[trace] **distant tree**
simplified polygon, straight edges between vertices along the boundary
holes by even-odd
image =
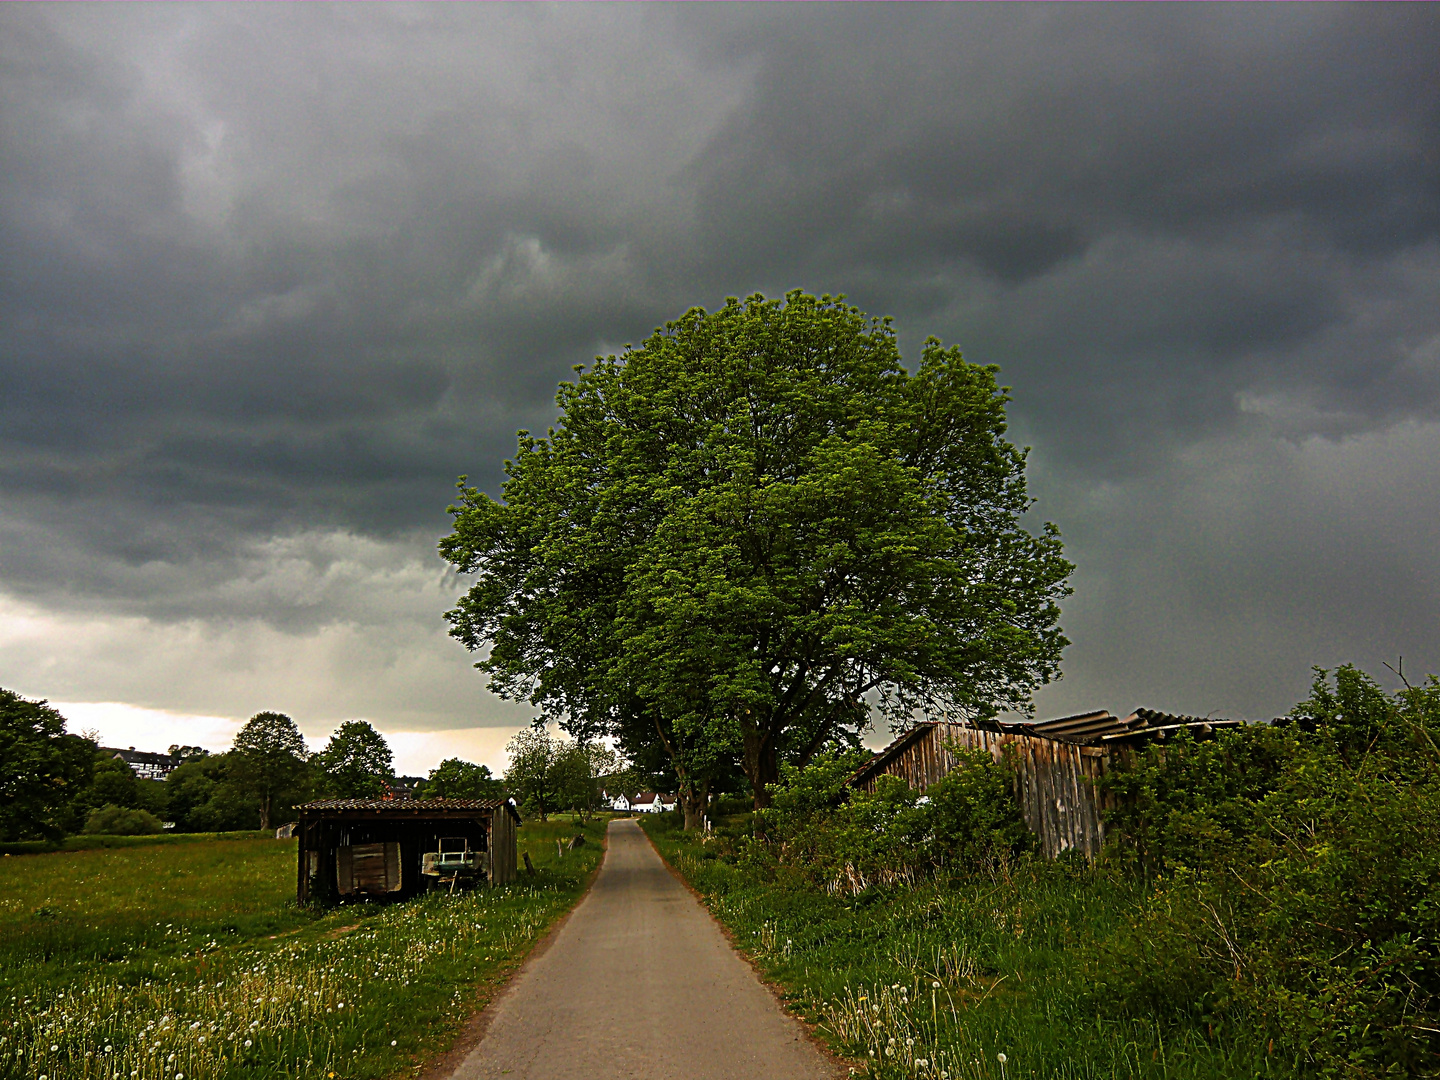
[[[259,826],[259,812],[254,796],[231,776],[232,767],[238,759],[231,752],[192,759],[171,772],[164,783],[168,820],[175,821],[177,832],[205,832],[254,829]],[[281,791],[276,804],[277,810],[285,811],[287,797],[298,794],[295,788]]]
[[[108,804],[125,808],[135,807],[138,800],[138,781],[131,767],[122,760],[115,758],[112,751],[100,750],[96,752],[90,785],[78,796],[77,803],[86,813]]]
[[[94,766],[95,742],[65,733],[65,719],[44,701],[30,700],[8,690],[0,689],[0,840],[57,839],[76,825],[74,805],[78,796],[89,784]]]
[[[315,755],[314,762],[323,777],[322,783],[328,794],[343,798],[378,798],[385,794],[395,779],[392,752],[383,736],[366,721],[354,720],[341,723],[324,749]]]
[[[509,763],[504,779],[505,787],[525,811],[544,821],[556,807],[555,776],[553,768],[559,751],[558,742],[542,727],[531,727],[520,730],[505,747]]]
[[[159,833],[164,826],[159,818],[143,809],[107,804],[90,812],[85,821],[84,832],[88,834],[121,835],[138,835]]]
[[[801,766],[826,745],[855,745],[877,710],[896,725],[922,711],[986,719],[1005,709],[1028,711],[1034,688],[1056,676],[1065,643],[1057,622],[1070,568],[1053,525],[1026,530],[1025,451],[1005,440],[1007,395],[993,367],[975,365],[933,338],[925,342],[912,375],[903,367],[892,326],[831,298],[792,292],[781,302],[755,296],[711,312],[694,308],[621,356],[602,358],[556,395],[561,419],[545,439],[523,432],[499,502],[461,482],[453,533],[440,541],[441,555],[477,581],[448,615],[453,637],[487,656],[477,664],[500,696],[528,700],[577,739],[613,733],[632,756],[644,740],[659,744],[670,758],[691,827],[716,776],[738,760],[761,808],[783,761]]]
[[[487,766],[474,764],[458,758],[449,758],[440,763],[423,783],[422,795],[426,798],[492,799],[501,797],[504,790],[502,782],[493,776]]]
[[[172,757],[178,758],[182,761],[208,756],[210,752],[204,747],[180,744],[172,744],[168,749],[167,753]]]
[[[559,744],[551,768],[551,787],[557,807],[568,809],[580,815],[582,822],[600,806],[600,777],[616,772],[620,765],[620,757],[616,752],[601,744],[571,741]]]
[[[272,828],[272,811],[280,803],[296,796],[303,788],[307,779],[307,751],[303,737],[293,719],[284,714],[266,711],[254,715],[236,736],[228,765],[228,778],[258,803],[261,830]]]

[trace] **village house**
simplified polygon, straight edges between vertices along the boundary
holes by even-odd
[[[651,792],[643,792],[634,797],[630,802],[630,809],[638,813],[657,813],[674,810],[677,805],[676,796]]]
[[[125,749],[102,747],[100,751],[128,765],[136,777],[142,779],[162,781],[183,763],[183,759],[167,754],[137,751],[132,747]]]

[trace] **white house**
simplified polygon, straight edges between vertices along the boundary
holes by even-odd
[[[631,802],[623,793],[619,793],[612,796],[607,792],[602,792],[602,801],[610,805],[611,809],[618,812],[629,812],[632,808]]]
[[[645,792],[636,796],[631,802],[631,807],[635,812],[648,813],[658,813],[675,809],[677,805],[676,796],[668,794],[659,794],[651,792]]]

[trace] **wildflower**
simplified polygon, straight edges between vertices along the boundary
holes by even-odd
[[[1008,1060],[1007,1056],[1002,1052],[997,1053],[997,1060],[1001,1065],[1005,1064]]]
[[[247,1048],[250,1048],[252,1045],[252,1040],[246,1039],[243,1045]]]
[[[112,1046],[108,1044],[104,1047],[104,1052],[108,1054],[112,1052]]]
[[[941,985],[939,981],[932,981],[932,989],[939,989]]]
[[[397,1040],[392,1040],[391,1045],[392,1047],[397,1045]]]

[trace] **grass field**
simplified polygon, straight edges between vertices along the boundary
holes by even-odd
[[[375,1078],[405,1075],[448,1046],[460,1023],[580,894],[602,851],[603,820],[582,829],[568,820],[524,824],[519,840],[538,870],[515,885],[455,895],[433,894],[402,904],[354,904],[322,912],[303,909],[294,903],[295,841],[231,839],[145,845],[0,858],[0,1079],[172,1080],[241,1077]],[[583,831],[588,843],[559,859],[554,840]]]
[[[1183,1080],[1290,1076],[1295,1073],[1250,1032],[1213,1030],[1201,1021],[1156,1023],[1148,1017],[1123,1015],[1096,989],[1113,937],[1148,899],[1144,886],[1101,871],[1043,863],[1023,864],[1006,873],[862,892],[859,896],[827,895],[802,885],[764,884],[681,832],[668,815],[642,822],[667,860],[689,881],[767,977],[780,986],[793,1010],[815,1023],[837,1052],[855,1061],[859,1074],[876,1077],[1096,1080],[1100,1078],[1147,1078]]]

